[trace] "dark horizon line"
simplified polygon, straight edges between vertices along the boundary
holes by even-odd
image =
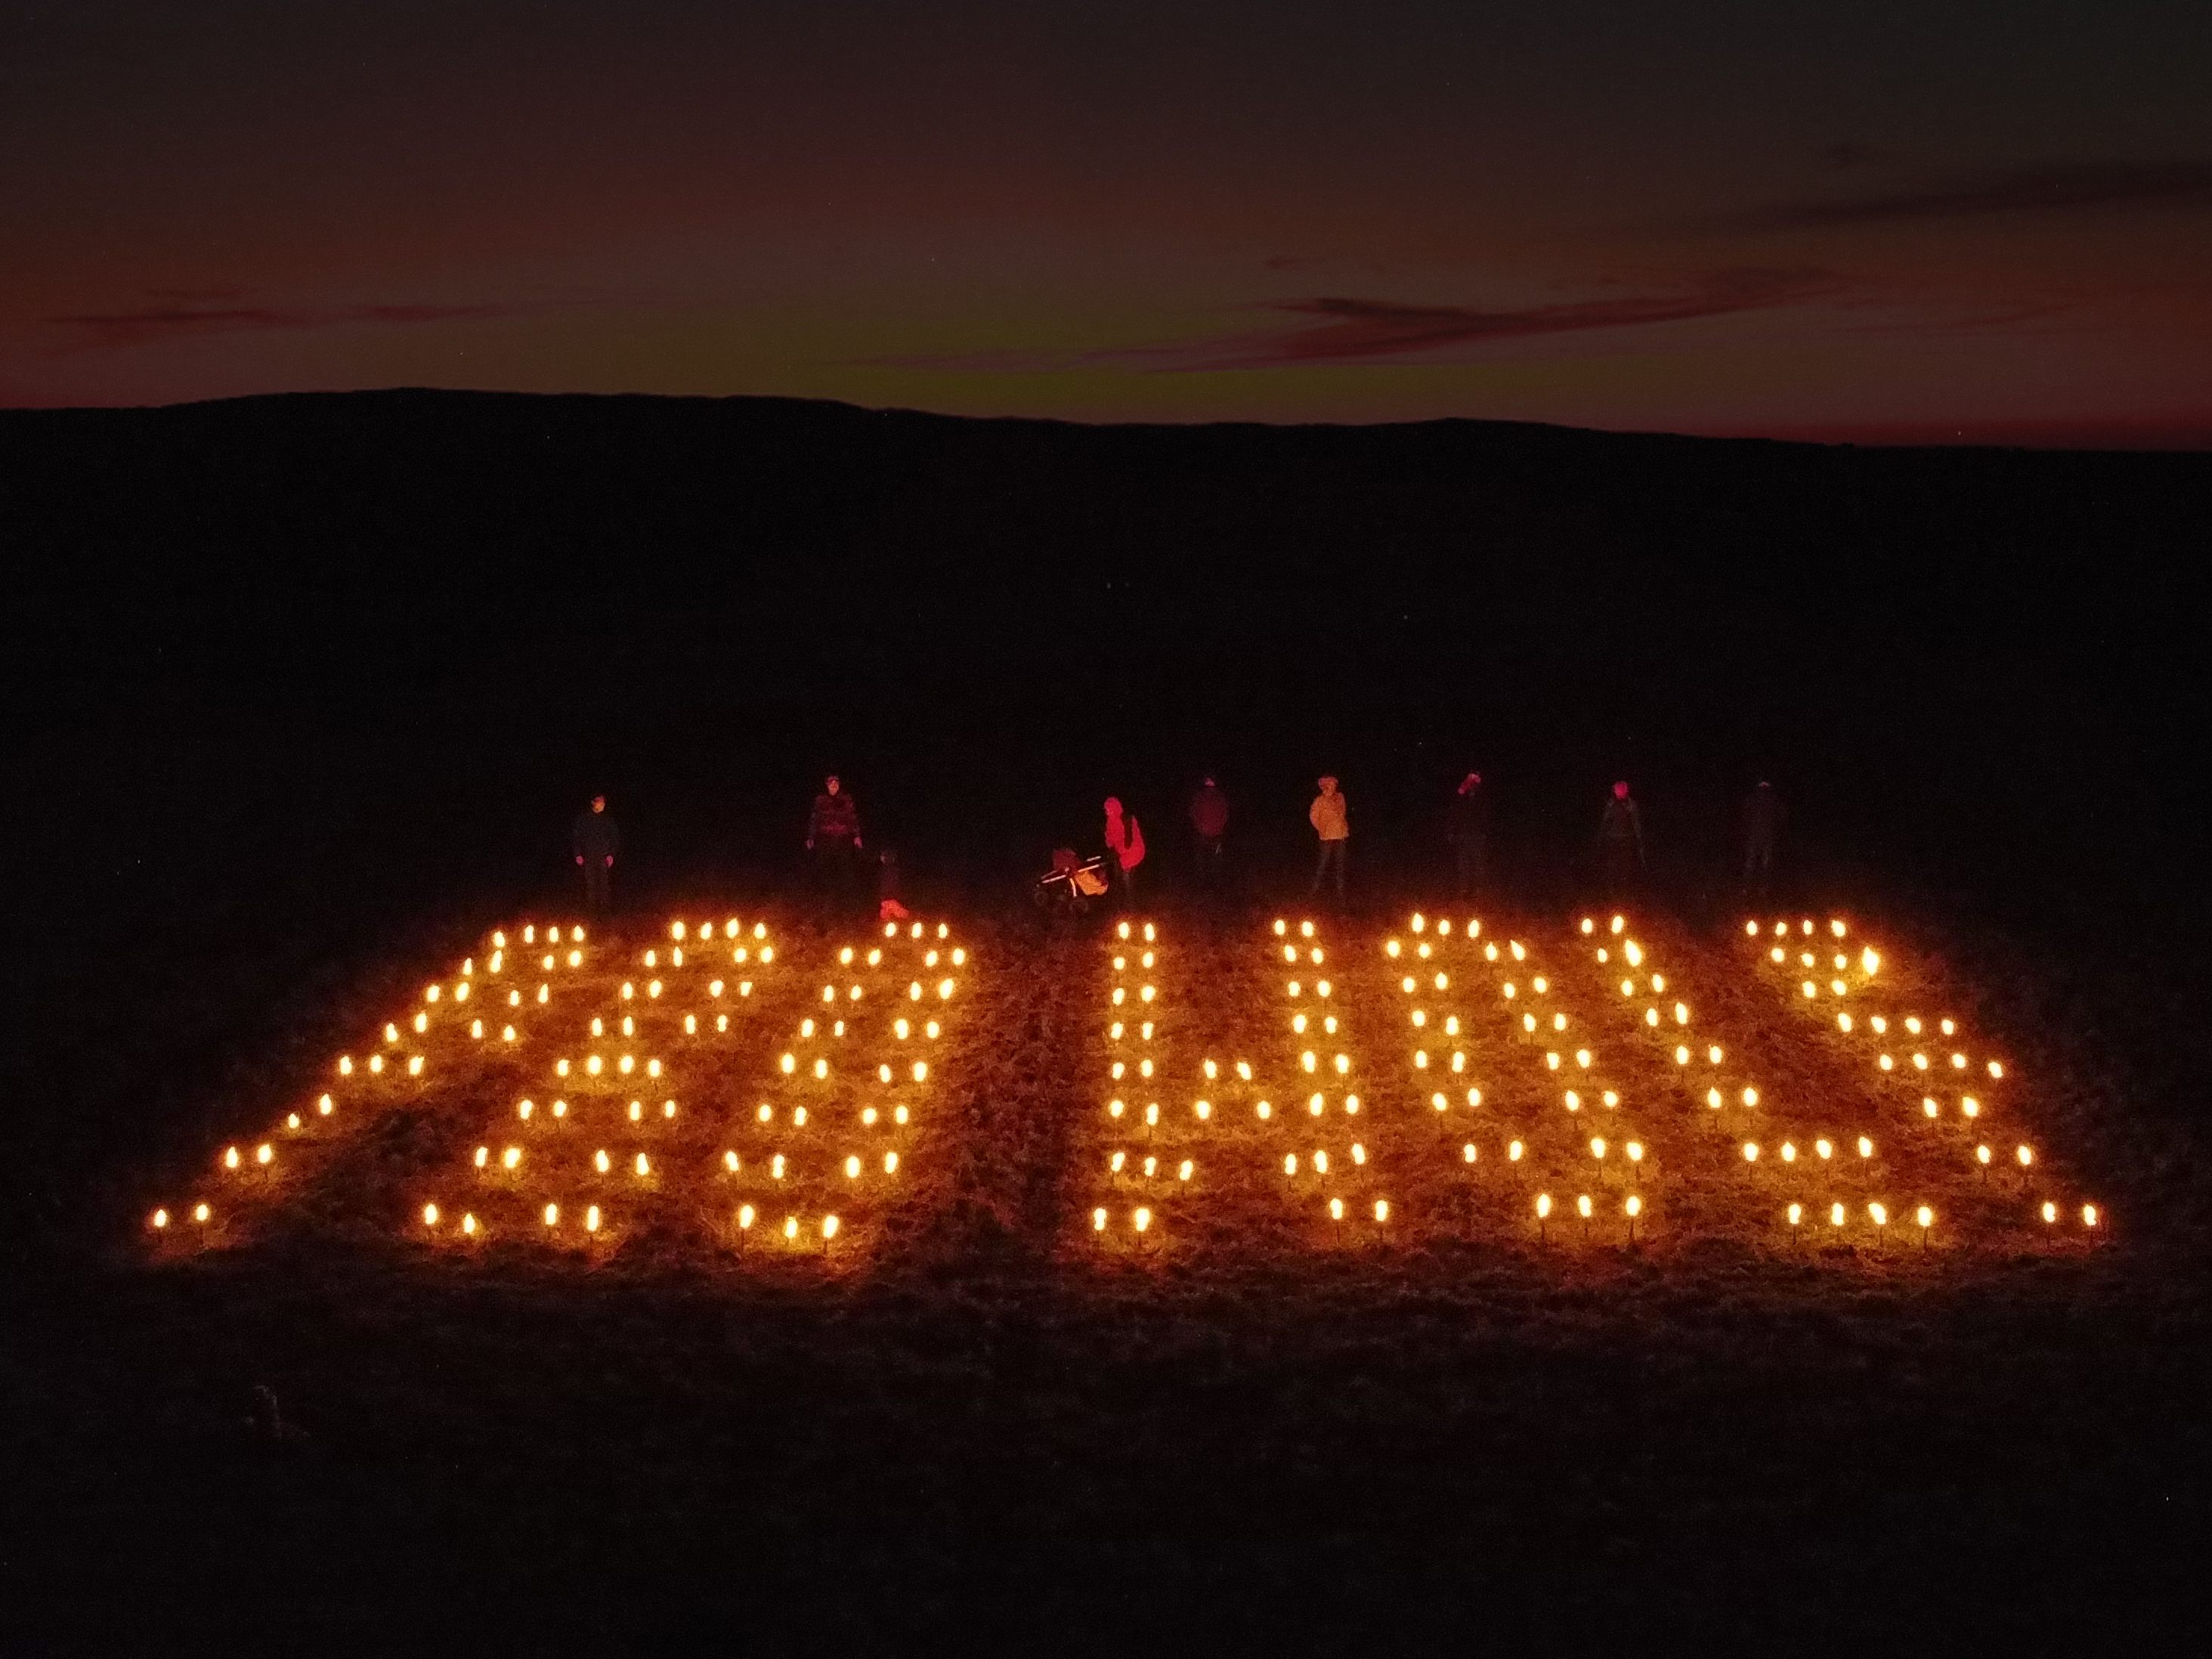
[[[1695,431],[1652,428],[1613,428],[1474,416],[1441,416],[1376,421],[1159,420],[1085,420],[1062,416],[976,415],[902,405],[867,405],[838,398],[775,394],[574,391],[559,392],[404,384],[396,386],[272,391],[152,404],[0,404],[0,418],[46,416],[153,415],[285,401],[378,400],[406,398],[526,401],[775,404],[969,424],[1019,424],[1099,430],[1368,431],[1458,426],[1610,439],[1640,439],[1705,443],[1759,443],[1804,447],[2166,454],[2212,453],[2212,410],[2177,417],[2071,418],[1970,423],[1917,420],[1788,423],[1761,430]]]

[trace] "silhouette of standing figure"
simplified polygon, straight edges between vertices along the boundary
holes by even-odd
[[[1448,831],[1455,855],[1457,896],[1466,899],[1479,891],[1487,882],[1487,804],[1480,773],[1469,771],[1460,784],[1450,803]]]
[[[1631,793],[1627,781],[1616,781],[1603,810],[1599,832],[1601,867],[1607,896],[1620,897],[1634,888],[1646,863],[1638,808]]]
[[[572,827],[572,851],[583,875],[587,912],[595,915],[605,912],[611,901],[611,871],[620,846],[619,827],[606,811],[606,799],[603,793],[592,796],[587,809],[577,814]]]
[[[809,820],[805,845],[811,855],[818,902],[826,912],[836,914],[852,908],[856,884],[856,856],[863,846],[857,805],[836,775],[830,775],[814,801]]]
[[[1747,892],[1763,898],[1766,896],[1775,871],[1780,836],[1787,817],[1787,807],[1769,781],[1761,781],[1744,799],[1741,811],[1741,881]]]
[[[1189,808],[1196,872],[1201,890],[1217,890],[1221,880],[1225,830],[1231,816],[1228,799],[1212,776],[1208,775],[1193,796]]]

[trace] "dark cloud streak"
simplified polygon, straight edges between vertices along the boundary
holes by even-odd
[[[277,306],[244,304],[169,303],[121,312],[67,314],[47,318],[48,324],[76,331],[72,346],[78,350],[122,348],[179,337],[251,331],[307,330],[366,325],[395,325],[482,319],[514,314],[529,307],[510,304],[362,304],[335,306]]]
[[[1757,232],[1948,220],[2016,213],[2089,210],[2112,207],[2212,205],[2212,164],[2195,162],[2081,164],[2016,168],[1918,190],[1855,198],[1773,204],[1715,222],[1707,228]]]
[[[1503,341],[1695,320],[1782,307],[1839,294],[1844,284],[1827,272],[1747,269],[1715,272],[1687,289],[1507,309],[1413,305],[1372,298],[1324,296],[1263,302],[1251,309],[1299,319],[1292,325],[1247,330],[1193,340],[1063,353],[1009,348],[958,354],[899,354],[863,360],[872,365],[969,373],[1034,374],[1110,366],[1165,372],[1201,372],[1451,356]]]
[[[1791,304],[1834,293],[1840,285],[1824,272],[1745,270],[1719,272],[1684,293],[1640,295],[1502,310],[1407,305],[1383,300],[1329,296],[1277,303],[1270,308],[1306,319],[1292,328],[1250,331],[1212,340],[1092,354],[1094,360],[1121,361],[1184,370],[1262,368],[1302,364],[1371,361],[1466,350],[1505,340],[1693,320]]]

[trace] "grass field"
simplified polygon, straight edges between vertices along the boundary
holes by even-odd
[[[1122,921],[1094,949],[997,939],[975,963],[945,921],[834,933],[729,916],[604,931],[553,922],[496,930],[290,1101],[272,1103],[266,1128],[222,1147],[199,1181],[147,1217],[157,1260],[296,1229],[393,1249],[580,1251],[579,1267],[612,1260],[866,1271],[940,1236],[968,1172],[1014,1160],[1013,1185],[1055,1193],[1054,1252],[1070,1263],[1435,1249],[1471,1243],[1634,1250],[1644,1260],[1723,1243],[1755,1255],[2081,1251],[2111,1236],[2114,1216],[2081,1181],[2062,1093],[2036,1082],[1965,1010],[1977,1000],[1927,961],[1863,941],[1841,917],[1755,920],[1717,939],[1651,916],[1452,918],[1414,913],[1393,929],[1279,917],[1268,925]],[[974,1145],[984,1094],[1063,1121],[1041,1147]]]
[[[1588,1629],[2049,1641],[2201,1630],[2188,1593],[2208,1510],[2200,1229],[2165,1130],[2130,1109],[2126,1067],[2041,1013],[2025,980],[1972,984],[1905,924],[1796,916],[1705,929],[1656,914],[1528,916],[1345,921],[1299,914],[1133,918],[1131,936],[979,921],[915,936],[717,914],[573,934],[514,922],[395,1001],[349,1001],[252,1077],[198,1169],[143,1170],[145,1201],[100,1267],[28,1274],[13,1288],[14,1325],[40,1340],[6,1369],[16,1493],[4,1559],[17,1627],[59,1644],[246,1638],[617,1647],[713,1630],[774,1646],[993,1640],[1413,1639],[1424,1647]]]

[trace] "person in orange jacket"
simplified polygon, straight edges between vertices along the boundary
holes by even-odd
[[[1346,865],[1349,836],[1348,804],[1334,775],[1322,775],[1318,781],[1319,793],[1310,807],[1309,818],[1317,835],[1320,853],[1310,891],[1318,896],[1325,880],[1333,876],[1335,897],[1340,904],[1345,896]]]

